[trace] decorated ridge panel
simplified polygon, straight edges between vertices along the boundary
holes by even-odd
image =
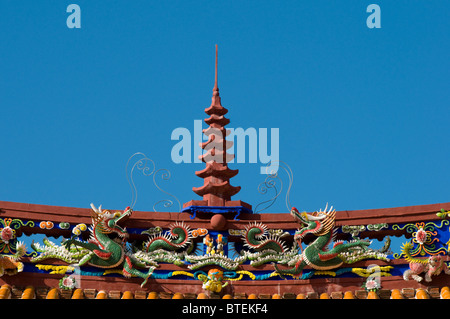
[[[191,228],[189,221],[175,222],[168,227],[156,226],[146,229],[126,227],[126,220],[133,212],[128,208],[123,211],[111,212],[92,206],[92,224],[62,222],[56,223],[45,220],[25,220],[5,217],[0,219],[1,276],[19,276],[23,273],[42,273],[61,277],[61,287],[76,285],[73,274],[84,276],[138,277],[142,279],[142,287],[151,279],[202,281],[205,290],[219,291],[229,283],[235,281],[308,279],[342,277],[360,277],[370,279],[374,277],[403,276],[405,280],[431,281],[436,274],[447,272],[447,263],[441,258],[447,255],[450,242],[448,212],[443,210],[435,214],[441,219],[429,221],[395,224],[386,223],[338,227],[334,225],[335,212],[330,210],[311,214],[292,211],[297,229],[272,229],[260,222],[249,222],[241,229],[230,228],[222,231],[204,228]],[[64,235],[63,241],[44,238],[39,242],[26,243],[27,239],[24,233],[36,234]],[[359,267],[359,261],[376,261],[376,267]],[[369,239],[382,236],[382,247],[375,247]],[[432,258],[437,266],[427,266]]]

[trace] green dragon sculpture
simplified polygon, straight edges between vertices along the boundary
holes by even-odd
[[[141,262],[158,267],[158,262],[171,263],[178,266],[185,266],[184,260],[185,256],[190,253],[193,247],[191,231],[190,227],[183,222],[177,222],[169,226],[169,231],[163,234],[162,229],[157,233],[150,235],[149,239],[145,242],[143,244],[141,249],[134,247],[135,253],[132,255]],[[185,251],[180,250],[187,247]]]
[[[309,215],[306,212],[300,213],[294,206],[291,210],[291,215],[304,226],[304,227],[295,232],[294,239],[301,249],[302,239],[308,234],[313,234],[318,237],[305,248],[295,260],[295,264],[293,268],[285,270],[278,269],[277,264],[273,264],[277,273],[282,276],[287,274],[297,276],[301,274],[305,266],[309,265],[312,268],[316,270],[328,270],[336,268],[340,266],[345,262],[349,263],[369,257],[386,260],[384,261],[389,261],[385,255],[369,249],[370,242],[362,240],[353,240],[346,243],[341,241],[335,242],[332,248],[328,250],[328,246],[331,242],[333,238],[333,231],[335,224],[335,219],[336,211],[331,207],[327,212],[327,208],[323,211],[315,212]]]
[[[185,247],[191,244],[191,231],[189,227],[183,222],[177,222],[171,225],[168,232],[163,235],[160,233],[154,236],[151,236],[149,240],[144,244],[144,252],[153,252],[157,250],[162,249],[170,251],[174,251]]]
[[[256,223],[248,225],[245,230],[245,234],[243,240],[245,244],[244,245],[258,252],[260,252],[268,250],[279,253],[282,253],[286,251],[286,246],[284,242],[280,240],[279,236],[273,235],[267,235],[268,231],[267,226],[261,223]]]
[[[145,279],[140,286],[144,286],[156,267],[148,266],[144,263],[139,262],[129,251],[126,246],[126,242],[128,235],[126,228],[123,228],[117,224],[123,221],[131,215],[132,211],[128,206],[123,212],[110,213],[109,211],[103,211],[100,206],[98,209],[91,203],[92,210],[91,214],[92,220],[92,224],[90,228],[91,236],[88,242],[80,241],[73,237],[63,242],[61,247],[47,241],[45,247],[34,243],[30,246],[41,255],[39,255],[30,261],[37,262],[49,258],[57,258],[77,266],[82,266],[86,264],[96,267],[107,269],[119,267],[123,268],[122,272],[125,277],[137,276]],[[149,269],[146,273],[136,270],[135,266]],[[115,233],[116,238],[112,238]]]
[[[269,233],[266,225],[254,222],[249,224],[245,229],[245,233],[241,236],[244,243],[244,246],[250,248],[251,251],[242,251],[241,253],[245,259],[250,260],[250,264],[255,267],[262,265],[269,262],[286,263],[297,255],[297,252],[293,249],[288,250],[285,242],[281,238],[284,234],[279,234]]]

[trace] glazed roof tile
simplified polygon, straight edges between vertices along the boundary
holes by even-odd
[[[193,293],[146,292],[142,290],[132,291],[127,290],[122,292],[115,290],[110,291],[90,289],[82,289],[66,290],[58,288],[44,288],[31,286],[23,287],[16,287],[5,284],[0,287],[0,299],[267,299],[354,299],[450,299],[450,288],[447,286],[442,287],[418,288],[391,289],[393,290],[382,289],[377,292],[373,291],[368,292],[364,290],[324,292],[320,293],[316,292],[295,293],[273,294],[249,294],[241,293],[237,294],[213,295],[209,296],[204,293],[197,294]]]

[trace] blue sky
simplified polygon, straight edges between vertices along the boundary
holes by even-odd
[[[193,130],[194,120],[205,118],[204,108],[210,106],[214,76],[214,45],[219,44],[219,86],[223,106],[229,109],[230,127],[280,128],[280,159],[290,166],[295,176],[290,196],[292,205],[307,211],[323,208],[328,201],[338,210],[366,209],[450,202],[449,133],[450,113],[449,4],[445,1],[268,1],[23,1],[0,0],[0,96],[1,114],[0,137],[0,200],[87,208],[91,202],[112,209],[121,209],[130,204],[132,199],[125,173],[127,159],[136,152],[142,152],[155,161],[157,167],[172,171],[172,179],[159,185],[183,202],[201,198],[190,190],[204,182],[193,173],[205,164],[174,164],[171,158],[172,131],[180,126]],[[269,197],[258,194],[257,187],[265,178],[259,172],[261,163],[234,164],[229,167],[241,170],[231,181],[243,189],[232,199],[240,199],[255,206]],[[135,176],[138,195],[135,210],[151,211],[154,203],[166,197],[154,187],[152,177]],[[66,7],[73,2],[81,7],[81,29],[68,29]],[[381,7],[381,29],[368,29],[366,8],[373,2]],[[267,212],[286,212],[283,195]]]

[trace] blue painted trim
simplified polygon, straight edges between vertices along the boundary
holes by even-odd
[[[196,206],[192,205],[187,207],[182,210],[182,212],[187,212],[191,214],[190,219],[194,219],[196,216],[197,212],[203,213],[222,214],[233,213],[237,213],[233,220],[239,220],[238,218],[241,213],[246,213],[253,214],[253,211],[243,206],[235,206],[231,207],[221,206]]]

